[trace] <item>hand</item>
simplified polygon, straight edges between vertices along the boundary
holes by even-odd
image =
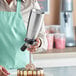
[[[27,49],[31,52],[35,52],[37,49],[41,44],[41,41],[38,37],[36,40],[36,44],[29,46],[31,47]]]
[[[11,74],[9,73],[8,72],[4,67],[0,66],[0,76],[7,76]]]

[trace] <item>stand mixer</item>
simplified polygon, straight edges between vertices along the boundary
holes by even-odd
[[[60,21],[61,29],[60,27],[61,33],[64,33],[66,38],[66,45],[67,47],[74,46],[75,46],[74,34],[73,23],[73,19],[72,15],[73,11],[73,0],[61,0],[61,4],[60,15]]]

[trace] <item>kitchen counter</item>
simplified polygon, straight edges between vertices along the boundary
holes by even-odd
[[[45,76],[76,76],[76,47],[70,47],[72,48],[67,48],[63,50],[54,49],[49,51],[50,52],[46,51],[48,52],[36,53],[34,53],[33,55],[34,61],[34,65],[35,63],[36,67],[40,67],[44,68],[44,70]],[[11,69],[13,70],[9,70],[9,71],[11,75],[8,76],[17,76],[17,70],[15,69]]]
[[[46,52],[38,53],[34,53],[33,55],[34,61],[34,65],[35,63],[36,67],[42,67],[44,70],[45,76],[76,76],[76,47],[70,47],[72,48],[67,48],[63,50],[54,49]],[[9,70],[9,71],[11,75],[8,76],[17,76],[17,70],[15,69],[11,69],[13,70]]]
[[[70,66],[76,66],[76,47],[71,47],[69,48],[70,47],[66,48],[63,50],[54,49],[46,52],[39,53],[35,53],[33,54],[34,62],[35,66],[36,64],[36,67],[45,67],[43,68],[50,67],[57,67]]]

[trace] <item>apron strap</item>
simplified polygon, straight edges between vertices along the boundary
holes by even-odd
[[[15,12],[19,13],[21,9],[21,0],[17,0],[17,11]]]

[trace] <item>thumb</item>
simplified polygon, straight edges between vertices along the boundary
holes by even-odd
[[[8,75],[11,73],[7,73],[9,72],[3,67],[2,66],[2,71],[6,73]]]

